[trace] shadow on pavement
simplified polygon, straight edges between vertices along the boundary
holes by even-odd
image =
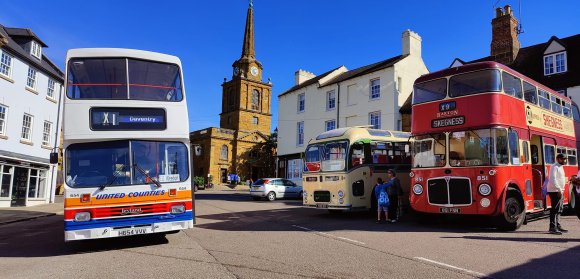
[[[452,237],[443,237],[441,238],[456,239],[482,240],[497,241],[502,241],[525,242],[533,242],[556,243],[563,243],[576,242],[580,242],[580,239],[576,238],[564,238],[556,236],[552,237],[548,232],[541,233],[550,237],[545,238],[515,237],[496,237],[474,236]],[[580,263],[580,258],[578,258],[578,259]]]
[[[201,193],[197,192],[195,196],[195,200],[218,200],[222,201],[243,202],[253,202],[251,203],[262,202],[266,203],[270,202],[265,199],[265,198],[260,201],[254,201],[248,192],[220,193]],[[277,202],[284,202],[285,204],[292,205],[302,206],[302,199],[292,198],[285,198],[274,201]]]
[[[38,222],[31,221],[27,224],[21,223],[15,223],[0,227],[0,258],[11,257],[47,257],[89,253],[125,249],[139,247],[159,245],[169,243],[164,235],[156,234],[127,237],[86,240],[80,241],[64,242],[64,229],[62,221],[62,216],[53,216],[43,218]]]
[[[578,265],[580,257],[580,245],[548,256],[533,259],[523,264],[508,268],[492,274],[488,274],[490,278],[577,278],[579,270]],[[533,254],[534,250],[529,252]]]

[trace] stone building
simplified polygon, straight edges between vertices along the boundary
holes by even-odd
[[[269,138],[271,126],[271,98],[272,86],[271,82],[262,82],[262,64],[256,59],[254,44],[254,31],[253,8],[251,3],[248,9],[241,57],[232,64],[233,72],[231,80],[224,80],[222,87],[222,111],[220,115],[220,128],[213,127],[191,132],[190,137],[193,153],[193,175],[207,178],[210,174],[214,183],[225,183],[230,174],[236,174],[242,179],[257,179],[268,173],[263,159],[257,151]]]

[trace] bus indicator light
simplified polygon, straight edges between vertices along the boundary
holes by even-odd
[[[83,203],[90,202],[90,194],[82,194],[81,198],[81,202]]]
[[[169,192],[169,196],[176,196],[176,189],[170,189]]]

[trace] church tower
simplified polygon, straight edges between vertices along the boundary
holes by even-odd
[[[232,80],[222,83],[222,112],[220,115],[220,127],[245,132],[257,131],[265,135],[269,135],[271,126],[271,104],[272,84],[269,82],[262,82],[263,70],[262,64],[256,59],[254,43],[254,30],[253,5],[251,1],[250,2],[247,13],[242,51],[241,57],[233,63]]]

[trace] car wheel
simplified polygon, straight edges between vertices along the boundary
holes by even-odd
[[[268,200],[271,201],[275,201],[276,199],[276,194],[273,192],[269,192],[267,196]]]

